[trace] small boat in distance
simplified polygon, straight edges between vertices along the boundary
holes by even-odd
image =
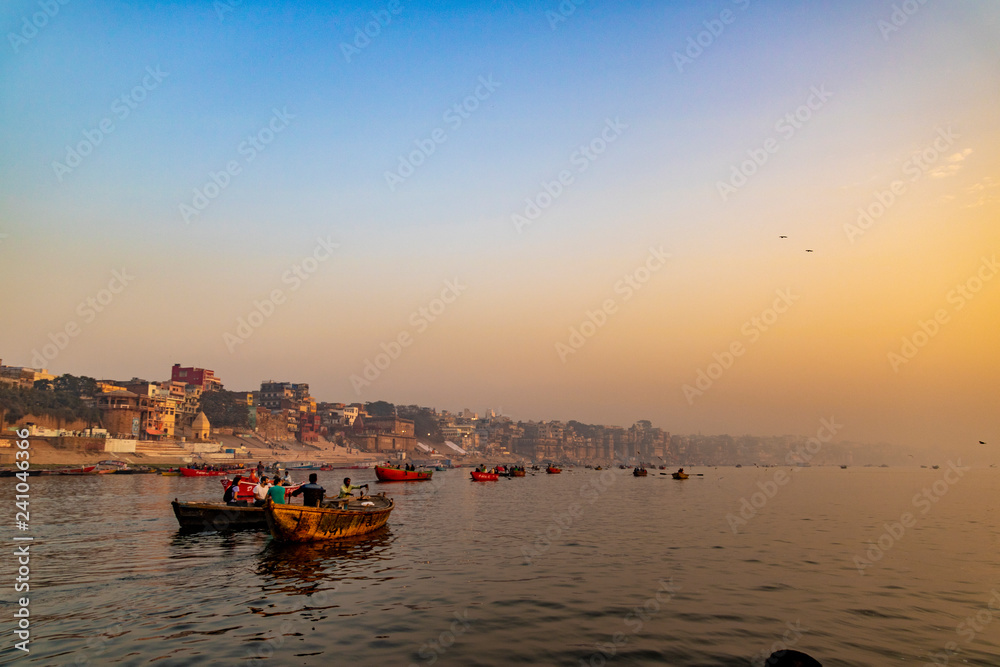
[[[215,477],[230,475],[230,471],[220,470],[207,470],[188,468],[180,468],[181,475],[185,477]],[[233,474],[238,474],[245,471],[240,471]]]
[[[677,480],[681,480],[688,479],[689,475],[686,473],[678,471],[679,472],[676,472],[672,473],[672,478]]]
[[[638,477],[643,477],[648,475],[648,471],[643,467],[637,467],[633,469],[633,476]]]
[[[546,468],[546,473],[549,474],[558,474],[562,472],[562,469],[551,465]]]
[[[326,501],[319,507],[285,504],[275,504],[269,500],[262,509],[272,535],[277,541],[304,542],[348,538],[367,534],[382,528],[387,522],[395,501],[380,494],[358,498]]]
[[[375,473],[378,480],[382,482],[409,481],[426,481],[431,480],[434,471],[426,470],[414,470],[410,471],[397,468],[381,466],[375,466]]]
[[[476,471],[471,471],[470,473],[473,481],[498,481],[499,477],[497,473],[484,472]]]
[[[97,466],[87,466],[83,467],[66,469],[60,469],[56,471],[52,471],[62,475],[81,475],[96,474],[95,470]]]

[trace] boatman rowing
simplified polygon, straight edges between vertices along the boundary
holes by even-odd
[[[358,485],[351,485],[351,480],[348,476],[348,478],[344,478],[344,482],[341,488],[338,498],[346,498],[351,497],[351,490],[363,488],[367,489],[369,488],[368,484]]]

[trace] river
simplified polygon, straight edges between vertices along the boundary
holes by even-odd
[[[139,476],[30,477],[30,654],[13,649],[15,556],[10,529],[2,561],[9,587],[3,599],[3,663],[58,665],[191,665],[195,664],[412,666],[447,665],[761,665],[767,652],[785,646],[807,652],[827,667],[902,664],[1000,665],[1000,528],[997,509],[1000,470],[953,468],[943,461],[941,468],[702,468],[682,482],[653,471],[644,479],[625,471],[577,469],[484,483],[470,482],[468,469],[437,472],[432,482],[378,484],[369,470],[320,472],[320,482],[334,490],[346,472],[397,500],[387,528],[370,538],[343,544],[279,545],[263,532],[180,534],[169,501],[221,499],[219,479]],[[12,506],[16,479],[0,483]]]

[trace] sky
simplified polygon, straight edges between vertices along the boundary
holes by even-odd
[[[173,363],[213,369],[230,390],[253,390],[265,379],[309,383],[318,401],[385,401],[447,409],[498,410],[516,419],[555,419],[625,425],[644,418],[673,433],[815,434],[824,418],[842,425],[837,439],[956,449],[982,440],[1000,444],[1000,265],[1000,123],[1000,4],[993,2],[682,2],[622,1],[272,3],[254,0],[136,3],[13,0],[0,12],[0,257],[2,362],[101,378],[165,380]]]

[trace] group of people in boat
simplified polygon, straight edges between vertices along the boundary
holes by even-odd
[[[303,495],[303,506],[319,507],[322,503],[327,490],[318,483],[318,477],[316,473],[310,473],[308,482],[287,493],[285,488],[292,485],[286,470],[284,479],[277,475],[270,479],[263,475],[252,490],[254,507],[264,507],[269,497],[274,504],[284,504],[291,501],[292,497]],[[224,493],[223,502],[230,506],[250,506],[249,500],[237,498],[240,483],[243,479],[242,475],[236,475]],[[369,489],[369,484],[351,485],[351,478],[344,478],[338,497],[343,498],[351,497],[351,491],[358,489]]]
[[[388,459],[384,467],[407,471],[416,471],[416,466],[412,464],[405,464],[402,468],[398,465],[393,465]]]

